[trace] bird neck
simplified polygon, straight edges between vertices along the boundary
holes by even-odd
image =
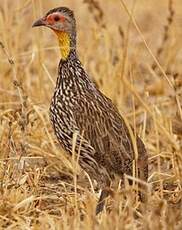
[[[65,61],[66,60],[68,59],[69,55],[71,52],[76,50],[76,39],[74,39],[74,35],[72,38],[69,33],[60,31],[55,31],[56,35],[57,33],[59,44],[61,55],[61,59]]]
[[[66,60],[61,59],[59,64],[58,71],[58,77],[56,83],[56,88],[55,90],[62,93],[62,95],[66,94],[71,91],[72,91],[73,94],[78,96],[79,95],[84,94],[89,92],[87,91],[92,91],[97,92],[96,88],[92,81],[90,80],[81,63],[77,55],[76,50],[71,50],[69,56]]]

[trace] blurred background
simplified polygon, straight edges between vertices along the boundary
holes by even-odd
[[[151,223],[153,228],[157,226],[158,218],[157,210],[161,213],[164,206],[167,216],[172,212],[166,202],[170,202],[178,207],[175,213],[174,222],[179,214],[182,190],[182,158],[181,154],[182,144],[182,110],[181,106],[182,98],[182,4],[181,0],[106,0],[52,0],[0,0],[0,160],[1,189],[5,203],[0,204],[0,216],[6,216],[7,210],[11,210],[18,219],[22,214],[29,218],[28,213],[31,209],[33,217],[37,215],[36,206],[41,210],[48,210],[55,215],[60,214],[68,218],[67,214],[75,208],[72,176],[74,169],[66,154],[61,150],[53,133],[48,116],[48,111],[57,75],[57,68],[60,58],[59,48],[55,35],[48,28],[32,28],[33,22],[52,8],[60,6],[70,7],[74,11],[77,22],[77,48],[81,62],[91,78],[105,95],[111,98],[121,113],[135,128],[143,140],[149,153],[149,184],[155,189],[150,199],[157,202],[155,208],[151,207],[150,214],[146,214],[147,223]],[[82,191],[90,191],[90,184],[81,171],[81,176],[78,182],[81,198],[77,198],[77,208],[84,209],[86,203],[95,205],[96,195],[91,198],[83,196]],[[32,196],[37,198],[29,201],[26,207],[21,202]],[[129,223],[136,224],[133,216],[128,215]],[[62,200],[65,194],[68,209],[64,210],[65,204]],[[113,225],[106,224],[110,219],[103,219],[103,223],[109,228]],[[8,220],[2,219],[1,226],[6,226]],[[48,197],[46,201],[42,198],[41,205],[38,201],[44,195]],[[44,216],[40,223],[48,221],[46,215],[42,214]],[[54,199],[50,198],[53,193],[57,197]],[[154,215],[157,221],[151,222]],[[78,218],[75,213],[71,217]],[[53,218],[54,224],[58,221]],[[55,193],[60,190],[60,194]],[[167,219],[162,221],[167,223]]]

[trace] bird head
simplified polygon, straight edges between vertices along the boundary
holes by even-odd
[[[36,27],[43,26],[47,27],[53,30],[56,34],[58,38],[61,51],[62,58],[65,59],[67,58],[69,54],[71,49],[75,49],[76,47],[76,25],[75,18],[73,12],[69,8],[65,7],[59,7],[53,9],[49,11],[42,17],[37,20],[33,23],[32,27]]]

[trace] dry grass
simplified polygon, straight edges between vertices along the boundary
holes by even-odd
[[[48,29],[36,30],[31,28],[32,22],[49,9],[60,5],[62,1],[24,0],[1,0],[0,5],[0,149],[0,229],[182,229],[182,186],[182,111],[181,107],[182,87],[182,47],[181,43],[182,31],[182,5],[181,0],[154,0],[126,1],[126,6],[123,0],[112,1],[98,0],[65,0],[64,4],[74,9],[77,17],[80,59],[89,73],[102,91],[112,99],[126,119],[134,126],[144,141],[149,153],[149,160],[148,203],[144,206],[137,201],[126,181],[126,188],[123,192],[117,191],[113,192],[113,197],[108,199],[106,209],[99,217],[94,215],[96,202],[98,198],[98,190],[94,191],[95,184],[82,170],[76,177],[75,164],[60,148],[53,133],[48,116],[49,103],[51,98],[57,73],[57,66],[59,59],[59,50],[54,36]]]

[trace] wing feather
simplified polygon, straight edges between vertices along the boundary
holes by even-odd
[[[127,173],[131,174],[132,165],[131,165],[134,158],[134,154],[130,136],[127,128],[123,119],[115,107],[109,99],[99,92],[99,96],[97,90],[95,95],[90,95],[87,91],[87,94],[80,98],[80,102],[79,105],[75,106],[74,113],[75,121],[77,121],[77,125],[80,132],[84,132],[84,137],[90,144],[95,150],[95,160],[100,164],[107,168],[108,170],[112,170],[118,173]]]

